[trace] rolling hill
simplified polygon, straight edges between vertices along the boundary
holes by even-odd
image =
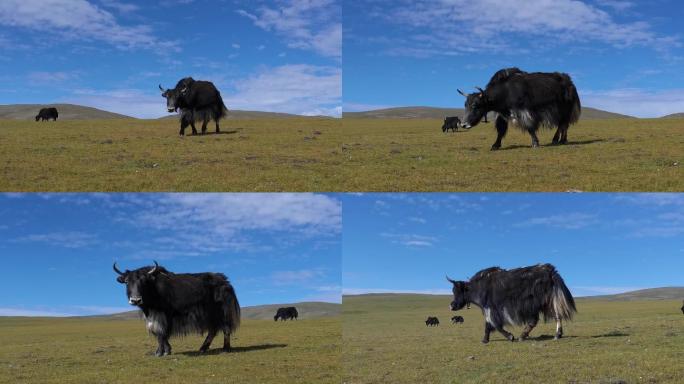
[[[12,105],[0,105],[0,120],[34,120],[39,110],[46,107],[53,107],[57,108],[59,115],[58,120],[83,120],[106,119],[130,119],[133,117],[84,106],[69,104],[48,104],[44,105],[38,104],[14,104]]]
[[[665,119],[670,118],[684,118],[684,112],[680,113],[678,113],[670,114],[662,117],[660,117]]]
[[[464,108],[442,108],[418,106],[414,107],[400,107],[374,110],[359,112],[343,112],[343,118],[368,119],[442,119],[446,116],[463,116],[464,112]],[[605,111],[588,107],[583,107],[582,112],[581,119],[616,119],[633,118],[633,117]],[[493,121],[495,113],[489,113],[488,118]]]
[[[259,111],[243,110],[233,110],[229,109],[225,119],[238,120],[270,119],[281,119],[304,118],[332,118],[328,116],[308,116],[285,113]],[[165,116],[159,119],[178,119],[178,115],[176,114]]]
[[[299,315],[299,319],[307,319],[322,318],[338,316],[341,311],[341,304],[322,302],[300,302],[289,304],[275,304],[244,307],[241,308],[241,314],[242,318],[257,320],[272,320],[276,312],[279,307],[295,306],[298,310]],[[136,310],[102,316],[96,316],[115,320],[129,319],[138,318],[141,316],[139,311]]]

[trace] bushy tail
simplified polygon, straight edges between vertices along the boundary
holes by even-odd
[[[577,90],[569,75],[564,73],[560,74],[562,86],[565,91],[564,96],[565,102],[571,105],[569,124],[574,124],[579,120],[581,113],[581,105]]]
[[[225,284],[220,291],[220,301],[221,301],[226,325],[231,334],[235,332],[239,327],[240,323],[241,310],[234,288],[230,283],[226,281]]]
[[[218,103],[217,108],[217,115],[215,118],[216,122],[217,121],[227,116],[228,110],[221,96],[219,91],[217,90]]]
[[[555,317],[556,317],[562,320],[568,320],[573,318],[573,314],[577,312],[573,296],[565,284],[561,276],[554,270],[552,275],[553,289],[551,300],[551,304]]]

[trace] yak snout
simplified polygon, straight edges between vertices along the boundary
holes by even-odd
[[[132,305],[141,305],[143,302],[142,297],[130,297],[129,300],[129,304]]]

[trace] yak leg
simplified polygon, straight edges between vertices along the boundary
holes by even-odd
[[[184,136],[186,127],[190,124],[188,122],[186,119],[182,119],[179,133],[180,136]]]
[[[500,149],[501,145],[502,138],[506,135],[508,128],[508,122],[502,116],[498,116],[495,122],[495,126],[497,130],[497,138],[494,144],[492,145],[491,150],[496,150]]]
[[[560,318],[556,318],[557,327],[556,328],[556,333],[554,339],[557,340],[561,338],[562,338],[563,332],[562,325],[562,321]]]
[[[553,137],[552,142],[554,145],[558,144],[561,137],[562,127],[562,125],[559,125]]]
[[[206,133],[207,125],[209,121],[210,120],[205,117],[203,121],[202,127],[202,131],[201,131],[203,135]]]
[[[496,330],[506,337],[509,341],[515,341],[515,339],[513,335],[505,330],[502,325],[497,325],[499,326],[495,326]]]
[[[569,124],[566,124],[562,125],[562,129],[563,127],[561,134],[560,144],[567,144],[567,134],[569,126]]]
[[[158,334],[157,337],[158,343],[158,347],[155,353],[155,356],[159,357],[171,354],[171,347],[168,341],[168,336],[163,334]]]
[[[231,350],[230,339],[230,330],[227,328],[225,328],[223,332],[224,332],[224,340],[223,351],[228,352]]]
[[[481,342],[485,344],[489,342],[490,334],[493,329],[494,331],[494,327],[488,322],[485,322],[485,327],[484,336]]]
[[[527,129],[532,139],[532,147],[534,148],[539,147],[539,142],[536,132],[538,128],[538,124],[535,124]]]
[[[191,120],[190,123],[190,125],[192,129],[192,135],[197,135],[198,133],[195,126],[194,121]]]
[[[210,329],[205,340],[201,346],[199,350],[199,352],[203,353],[207,351],[217,333],[217,330],[211,330]]]
[[[538,320],[536,320],[527,324],[522,333],[520,337],[520,340],[526,340],[529,335],[529,334],[532,330],[537,324]]]

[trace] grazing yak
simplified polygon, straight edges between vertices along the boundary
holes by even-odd
[[[425,320],[426,326],[437,326],[439,325],[439,321],[437,317],[428,317],[426,321]]]
[[[456,132],[461,124],[461,121],[459,117],[455,116],[451,117],[445,117],[442,129],[443,132],[448,132],[449,128],[450,129],[454,132]]]
[[[157,337],[158,345],[155,355],[162,356],[171,354],[171,347],[168,340],[172,336],[193,333],[208,334],[199,351],[203,353],[207,351],[213,339],[220,330],[224,333],[223,350],[227,352],[230,348],[230,335],[236,331],[240,323],[240,307],[233,287],[223,273],[191,273],[177,274],[169,271],[155,262],[153,266],[148,266],[130,271],[121,272],[114,262],[113,269],[118,275],[117,282],[125,284],[129,304],[138,307],[143,313],[148,331]]]
[[[539,265],[508,270],[497,267],[488,268],[478,272],[468,281],[456,281],[446,277],[452,285],[453,297],[450,307],[452,311],[459,310],[471,303],[481,308],[485,319],[485,326],[483,343],[488,343],[491,330],[496,330],[503,334],[509,341],[514,341],[515,337],[504,329],[505,325],[525,325],[520,338],[524,340],[538,323],[539,315],[543,315],[545,321],[553,319],[557,322],[555,339],[559,339],[563,336],[562,321],[571,319],[576,310],[573,296],[552,264],[539,264]]]
[[[290,320],[296,320],[298,317],[298,312],[296,308],[294,307],[280,307],[282,308],[278,308],[276,315],[274,317],[274,321],[278,321],[280,319],[281,321]]]
[[[191,76],[180,80],[174,89],[164,89],[160,83],[159,88],[162,92],[162,97],[166,98],[167,102],[167,111],[172,112],[180,111],[180,128],[179,135],[183,137],[186,126],[190,125],[192,129],[192,134],[196,135],[197,131],[194,125],[195,121],[202,121],[202,134],[206,134],[206,128],[209,121],[213,119],[216,125],[216,133],[220,133],[219,120],[226,115],[227,109],[218,90],[216,88],[213,83],[206,81],[196,81]]]
[[[464,323],[464,321],[463,317],[459,316],[453,316],[451,319],[452,324],[463,323]]]
[[[35,121],[48,121],[51,119],[55,121],[57,120],[58,116],[58,112],[56,108],[52,107],[48,108],[44,108],[40,109],[39,113],[35,117]]]
[[[683,300],[683,304],[681,308],[683,315],[684,313],[684,302]]]
[[[468,129],[477,125],[488,112],[493,111],[498,114],[495,123],[497,131],[497,139],[490,149],[495,150],[500,149],[502,139],[507,133],[509,123],[514,123],[523,130],[528,132],[532,139],[532,147],[538,147],[539,143],[536,133],[540,126],[551,128],[557,127],[551,144],[566,144],[569,125],[578,122],[581,112],[580,100],[576,88],[569,75],[562,73],[528,73],[516,68],[506,68],[495,73],[484,90],[479,88],[477,93],[467,94],[459,89],[459,93],[466,97],[465,106],[465,112],[462,127]]]

